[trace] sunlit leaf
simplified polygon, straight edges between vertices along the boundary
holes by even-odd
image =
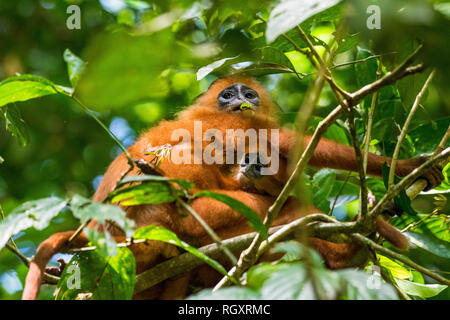
[[[93,228],[85,228],[83,231],[86,236],[89,240],[91,245],[96,247],[96,252],[105,257],[109,256],[113,256],[117,255],[117,245],[115,241],[111,236],[109,232],[99,232]]]
[[[312,16],[326,10],[340,2],[340,0],[311,0],[307,1],[299,0],[284,0],[279,3],[272,11],[268,20],[266,34],[267,42],[269,43],[275,40],[280,35],[288,31]]]
[[[64,60],[67,64],[69,78],[71,83],[73,87],[76,87],[78,81],[81,75],[84,70],[85,64],[80,58],[70,51],[70,49],[66,49],[63,54]]]
[[[412,273],[404,267],[390,259],[386,257],[381,255],[376,255],[379,259],[381,266],[382,266],[388,269],[395,278],[400,279],[411,279],[412,277]]]
[[[56,85],[50,81],[42,77],[33,75],[20,75],[16,76],[10,77],[0,82],[0,107],[10,103],[24,101],[57,93],[59,92],[55,89]]]
[[[18,233],[31,227],[41,230],[47,227],[52,219],[67,205],[67,200],[56,197],[51,197],[42,199],[26,202],[13,210],[4,220],[0,222],[0,250],[4,246],[10,237]]]
[[[170,178],[161,176],[149,175],[139,175],[137,176],[128,176],[124,177],[121,181],[122,184],[125,184],[133,182],[159,182],[163,181],[168,182],[172,182],[177,183],[177,184],[185,189],[189,189],[195,186],[192,182],[186,180]]]
[[[83,223],[89,220],[96,220],[101,224],[107,221],[112,221],[118,225],[128,236],[132,234],[134,225],[134,221],[127,218],[125,212],[119,207],[114,205],[98,203],[91,200],[83,197],[79,195],[75,195],[70,201],[70,207],[72,211],[74,216],[79,219]]]
[[[171,202],[175,201],[174,191],[168,183],[164,182],[153,182],[149,183],[141,184],[121,189],[115,190],[111,195],[111,203],[119,203],[125,206],[129,206],[145,204],[159,204]]]
[[[238,62],[235,60],[239,57],[228,57],[230,58],[225,58],[221,59],[201,68],[197,71],[197,80],[201,80],[215,70],[223,66],[227,63],[228,65],[232,63],[229,62],[235,61],[233,63]]]
[[[409,295],[417,296],[423,298],[429,298],[438,295],[442,291],[448,287],[448,286],[437,284],[421,284],[406,280],[396,279],[395,281],[399,287]]]

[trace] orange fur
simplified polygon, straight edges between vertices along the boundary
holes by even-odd
[[[171,139],[172,133],[175,129],[187,129],[194,138],[194,121],[202,121],[204,131],[211,129],[218,129],[225,135],[226,129],[268,129],[279,128],[274,105],[270,99],[268,94],[256,80],[250,78],[231,77],[215,81],[206,93],[199,97],[194,105],[179,113],[178,119],[170,121],[163,121],[157,126],[144,133],[128,151],[134,160],[138,158],[151,162],[155,156],[144,153],[150,148],[169,144],[173,146],[180,142],[181,138]],[[207,189],[227,194],[244,203],[263,217],[274,200],[274,196],[245,192],[233,175],[235,166],[225,165],[188,164],[177,165],[165,158],[160,165],[161,172],[168,177],[184,179],[194,182],[197,189]],[[125,208],[128,217],[135,220],[137,227],[153,224],[160,225],[172,230],[182,238],[188,239],[199,245],[211,243],[211,239],[196,221],[190,216],[184,217],[177,213],[177,209],[173,204],[132,206]],[[221,237],[226,238],[251,231],[246,222],[241,216],[227,206],[215,200],[200,198],[193,201],[191,205],[197,212]],[[260,96],[260,107],[254,116],[247,118],[218,110],[216,100],[218,93],[223,89],[236,82],[242,83],[256,90]],[[31,299],[36,298],[45,267],[52,255],[60,251],[67,239],[56,234],[47,240],[39,247],[28,275],[23,297]],[[330,167],[339,169],[356,170],[356,163],[352,148],[324,139],[319,145],[309,164],[321,167]],[[152,246],[134,245],[132,249],[135,255],[139,272],[176,253],[171,246],[155,242]],[[93,197],[95,201],[102,202],[115,187],[117,182],[128,169],[127,159],[122,153],[110,165]],[[281,224],[291,221],[303,214],[294,200],[288,202],[274,224]],[[286,160],[296,138],[295,134],[285,130],[280,130],[280,156]],[[344,255],[333,254],[336,246],[330,245],[327,250],[324,242],[320,242],[322,256],[330,255],[330,260],[337,256],[336,266],[346,265]],[[374,155],[369,156],[369,173],[380,174],[380,164],[388,159]],[[409,167],[407,162],[398,162],[398,169],[403,172],[414,169],[417,165]],[[113,236],[122,237],[123,233],[114,226],[105,226]],[[94,221],[89,224],[89,228],[103,228]],[[128,174],[132,175],[139,174],[136,167]],[[305,137],[306,144],[311,137]],[[163,293],[163,296],[171,296]]]

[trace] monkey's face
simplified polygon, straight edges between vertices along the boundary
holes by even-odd
[[[243,84],[239,83],[236,83],[224,89],[219,93],[217,98],[217,102],[219,109],[226,112],[239,113],[252,113],[256,111],[260,104],[260,98],[257,92],[253,89]]]
[[[258,154],[247,154],[241,160],[237,175],[237,179],[239,180],[242,187],[247,191],[256,193],[267,194],[274,196],[278,196],[282,189],[287,178],[285,174],[286,170],[285,161],[281,161],[281,168],[276,173],[269,175],[262,175],[261,170],[264,168],[269,168],[269,164],[263,164]]]

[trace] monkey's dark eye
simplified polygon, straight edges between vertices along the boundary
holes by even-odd
[[[231,99],[233,96],[234,95],[230,92],[226,92],[222,94],[222,97],[225,99]]]
[[[260,174],[261,172],[261,170],[263,166],[262,164],[258,163],[259,164],[255,164],[253,169],[255,173]]]
[[[247,92],[245,95],[246,98],[249,99],[253,99],[257,96],[255,94],[251,92]]]

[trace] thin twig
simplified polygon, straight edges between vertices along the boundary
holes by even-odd
[[[5,247],[6,248],[16,255],[28,268],[30,264],[31,260],[21,253],[17,248],[13,246],[6,242]],[[59,280],[59,277],[54,276],[44,272],[43,277],[44,282],[50,284],[57,284]]]
[[[410,224],[400,231],[403,233],[409,231],[409,230],[418,226],[427,220],[434,216],[439,214],[439,210],[435,211],[433,211],[421,219]]]
[[[129,164],[132,168],[133,167],[135,166],[134,162],[131,157],[131,156],[128,151],[123,145],[119,139],[111,132],[95,114],[92,110],[88,108],[85,104],[76,97],[72,95],[73,96],[70,96],[81,108],[99,124],[110,136],[116,143],[126,156]]]
[[[377,103],[378,93],[379,92],[374,92],[372,96],[371,104],[368,117],[368,121],[364,145],[365,152],[364,153],[364,162],[363,160],[364,168],[364,172],[367,173],[367,168],[368,158],[370,146],[371,136],[374,116]],[[379,79],[380,76],[382,71],[382,66],[381,61],[378,61],[378,66],[376,74],[376,79]]]
[[[359,234],[351,234],[350,236],[354,239],[361,243],[370,247],[377,251],[382,253],[387,256],[398,260],[408,265],[439,282],[444,284],[448,286],[450,285],[450,280],[443,277],[431,271],[430,270],[419,265],[408,258],[402,255],[388,249]]]
[[[325,77],[340,104],[342,104],[343,100],[342,97],[347,100],[350,96],[350,94],[338,86],[334,80],[331,76],[330,70],[325,62],[315,49],[314,46],[306,34],[301,28],[300,26],[297,26],[297,30],[300,36],[306,43],[319,64],[321,69],[324,69]],[[311,56],[307,56],[312,63],[314,61]]]
[[[360,102],[363,98],[385,86],[390,84],[408,75],[421,71],[423,69],[418,67],[408,68],[411,63],[420,50],[420,45],[405,61],[392,71],[388,73],[378,80],[365,86],[351,95],[351,99],[345,101],[330,112],[328,116],[319,123],[308,145],[297,163],[295,168],[273,205],[269,208],[266,222],[271,223],[280,211],[297,181],[299,176],[310,159],[322,136],[331,124],[333,124],[340,115],[344,112],[344,108],[354,105]],[[255,263],[258,249],[262,241],[257,235],[251,245],[241,255],[237,265],[228,273],[238,279],[246,269]],[[227,278],[224,278],[216,285],[215,290],[226,285],[230,284]],[[346,230],[355,228],[355,223],[348,223],[337,226]],[[332,229],[336,226],[328,226]],[[387,204],[383,204],[383,208]]]
[[[408,130],[409,126],[416,111],[419,106],[422,99],[427,89],[433,78],[435,71],[433,70],[428,77],[423,86],[416,97],[401,131],[392,157],[390,169],[389,174],[388,185],[388,189],[394,185],[394,180],[395,172],[397,161],[402,143],[405,137]]]
[[[12,252],[28,267],[29,267],[30,263],[30,259],[29,259],[18,250],[17,247],[13,246],[8,243],[7,242],[4,246]]]
[[[354,109],[348,111],[348,120],[350,132],[352,140],[353,147],[355,151],[355,155],[360,182],[360,191],[359,218],[363,219],[367,216],[368,206],[368,192],[362,154],[361,150],[356,131],[355,123],[354,118]]]

